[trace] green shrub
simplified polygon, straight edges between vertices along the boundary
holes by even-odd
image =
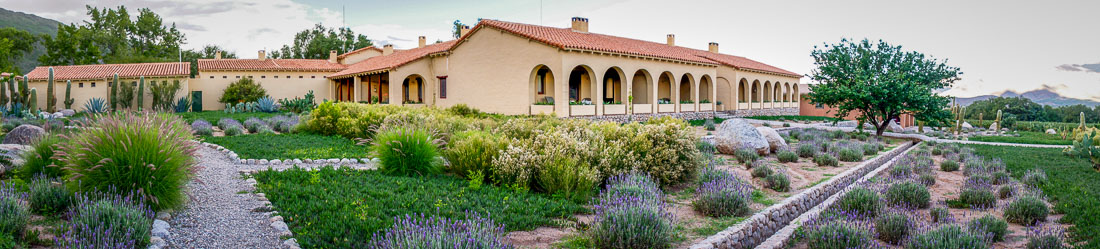
[[[1001,199],[1005,199],[1011,197],[1015,194],[1016,190],[1015,186],[1006,184],[999,187],[998,194],[998,195]]]
[[[812,158],[821,150],[818,147],[811,144],[802,144],[798,146],[797,151],[799,157],[806,158]]]
[[[738,162],[741,163],[752,162],[758,159],[759,159],[759,154],[753,149],[738,149],[740,150],[736,150],[734,154]]]
[[[135,248],[145,248],[149,242],[153,220],[153,212],[147,208],[139,201],[127,198],[111,197],[94,197],[82,196],[80,202],[74,207],[67,233],[60,241],[60,248],[90,248],[95,243],[112,244],[133,241]]]
[[[949,210],[947,208],[941,207],[935,207],[930,209],[930,217],[932,221],[933,222],[937,223],[946,221],[950,216]]]
[[[920,174],[918,179],[920,183],[926,186],[933,186],[936,182],[936,175],[933,173],[923,173],[921,174]]]
[[[910,238],[905,248],[908,249],[941,249],[945,248],[962,249],[986,249],[991,247],[990,243],[984,237],[967,232],[961,227],[957,225],[947,225],[931,231],[915,235]]]
[[[1045,221],[1049,211],[1047,205],[1040,198],[1033,196],[1022,196],[1012,201],[1004,208],[1004,217],[1010,222],[1023,225],[1034,225],[1036,222]]]
[[[936,147],[931,150],[932,155],[942,155],[943,153],[942,149],[938,148],[940,147]]]
[[[231,126],[224,130],[225,137],[226,136],[236,136],[245,134],[245,129],[241,126]]]
[[[1021,182],[1029,186],[1034,187],[1039,187],[1047,183],[1048,179],[1046,173],[1042,169],[1036,168],[1032,168],[1034,169],[1027,170],[1021,179]]]
[[[470,107],[465,104],[457,104],[452,106],[445,109],[446,111],[455,115],[462,116],[466,116],[475,117],[480,116],[485,114],[478,109]]]
[[[998,171],[991,173],[990,176],[992,179],[992,184],[996,185],[1000,185],[1008,183],[1010,179],[1010,177],[1008,173],[1003,171]]]
[[[29,190],[28,202],[31,210],[37,214],[46,215],[51,215],[59,213],[66,210],[70,206],[72,196],[64,187],[59,184],[55,185],[51,179],[41,175],[33,180],[29,186]]]
[[[762,164],[756,166],[752,168],[751,175],[753,177],[763,178],[773,174],[774,172],[771,168],[771,167],[766,164],[762,163]]]
[[[837,158],[831,155],[824,153],[819,153],[814,156],[814,162],[819,166],[827,166],[836,167],[840,166],[839,161]]]
[[[488,180],[492,178],[492,162],[507,146],[507,141],[502,136],[488,132],[476,130],[459,132],[450,138],[451,140],[446,149],[442,151],[443,157],[447,159],[448,163],[445,171],[460,176],[470,178],[468,174],[472,172],[481,172],[484,177],[482,180]]]
[[[799,157],[795,152],[789,151],[780,151],[777,155],[777,156],[779,162],[784,163],[797,162]]]
[[[1007,233],[1007,223],[1003,220],[989,214],[987,214],[980,218],[972,220],[968,223],[968,228],[971,233],[980,235],[985,234],[994,242],[1004,241],[1004,237]]]
[[[21,156],[25,163],[18,169],[18,176],[25,181],[30,180],[39,174],[43,174],[47,177],[53,178],[57,177],[61,177],[65,174],[62,169],[64,164],[60,159],[55,158],[55,154],[58,150],[57,145],[63,141],[56,135],[46,134],[33,143],[30,150],[22,152]]]
[[[223,94],[219,99],[219,103],[231,104],[244,103],[257,101],[259,99],[267,96],[266,90],[262,86],[255,82],[250,78],[242,78],[239,80],[232,83],[223,90]]]
[[[589,198],[600,180],[598,172],[590,165],[586,162],[574,158],[562,156],[554,156],[547,160],[538,170],[538,177],[536,181],[542,190],[552,195],[577,202],[583,202]]]
[[[909,219],[906,215],[899,213],[892,212],[876,217],[874,221],[877,238],[890,244],[897,245],[907,236],[909,230],[909,226],[911,226]]]
[[[858,226],[839,220],[830,222],[821,226],[812,229],[805,235],[808,247],[812,249],[836,249],[859,248],[864,248],[873,243],[873,236],[867,228]]]
[[[855,187],[843,195],[836,203],[833,207],[850,214],[869,217],[873,217],[883,210],[884,205],[878,193],[872,190],[862,187]]]
[[[30,220],[30,213],[25,206],[20,203],[18,196],[13,186],[3,182],[0,186],[0,235],[7,234],[20,239]]]
[[[137,193],[156,210],[179,207],[183,203],[186,196],[184,188],[193,174],[196,145],[192,138],[188,125],[177,117],[168,114],[148,113],[138,115],[124,114],[102,116],[82,126],[95,127],[99,129],[85,129],[66,137],[67,141],[59,147],[67,154],[63,159],[69,172],[66,182],[73,185],[72,189],[82,192],[115,189],[116,193]]]
[[[992,207],[996,202],[996,198],[994,194],[991,189],[968,188],[964,188],[962,192],[959,195],[959,201],[968,205],[971,207]]]
[[[899,183],[889,186],[885,195],[887,202],[892,205],[913,208],[927,208],[930,204],[931,196],[926,186],[913,182],[905,182],[903,183]]]
[[[862,160],[864,154],[863,152],[848,148],[843,148],[838,151],[838,160],[846,162],[857,162]]]
[[[436,142],[428,132],[419,129],[401,128],[380,131],[375,137],[371,150],[380,160],[379,171],[387,175],[402,176],[422,176],[439,174],[441,171]]]
[[[765,185],[769,188],[779,192],[786,192],[790,190],[790,182],[789,177],[784,173],[780,172],[776,172],[765,177]]]
[[[946,160],[941,162],[940,167],[941,170],[947,172],[951,172],[955,171],[959,169],[959,165],[957,161]]]

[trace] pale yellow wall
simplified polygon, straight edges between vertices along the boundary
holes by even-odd
[[[202,106],[204,110],[223,110],[225,105],[217,101],[223,94],[224,89],[234,82],[240,80],[237,76],[244,78],[252,76],[253,81],[261,85],[270,97],[276,100],[287,98],[303,97],[309,90],[313,90],[316,101],[320,102],[326,99],[332,100],[334,96],[331,90],[330,81],[324,77],[334,72],[280,72],[258,71],[200,71],[196,79],[192,78],[189,91],[202,91]]]
[[[692,79],[693,84],[698,82],[703,75],[715,75],[715,66],[682,63],[650,59],[637,58],[578,52],[561,52],[563,58],[562,67],[569,70],[577,66],[582,66],[588,68],[595,73],[595,79],[602,79],[609,68],[620,69],[626,76],[627,96],[633,95],[636,103],[656,103],[658,97],[655,93],[658,86],[656,82],[661,73],[667,72],[671,74],[671,83],[676,86],[683,75],[689,74]],[[678,91],[666,85],[664,89],[667,97],[676,101],[672,96],[678,96]],[[645,81],[645,77],[638,77],[634,74],[640,71],[644,72],[649,77],[648,82],[639,84],[639,81]],[[605,90],[598,87],[595,91],[597,96],[603,95]],[[602,100],[597,105],[597,113],[602,115]],[[647,87],[643,91],[634,89],[643,86]],[[564,88],[562,94],[568,94]],[[655,104],[650,108],[656,108]],[[558,114],[564,114],[560,110]],[[561,106],[566,108],[569,106]]]
[[[85,103],[92,98],[102,98],[110,106],[109,97],[110,89],[108,86],[113,79],[89,79],[85,80],[73,80],[72,85],[71,96],[74,100],[71,108],[77,111],[83,111]],[[160,83],[166,81],[170,83],[176,80],[180,80],[181,88],[173,99],[173,102],[180,97],[186,96],[189,79],[181,77],[179,78],[146,78],[146,85],[144,91],[143,108],[150,108],[152,105],[152,97],[150,85],[153,81]],[[28,88],[36,89],[37,101],[37,106],[40,110],[45,111],[47,102],[47,81],[44,80],[40,81],[28,81]],[[55,80],[55,93],[57,110],[65,109],[64,102],[66,85],[66,81],[62,80]],[[119,78],[120,84],[125,83],[140,82],[138,78]],[[135,95],[133,101],[137,101],[137,87],[134,88]],[[84,83],[84,87],[80,88],[80,83]],[[92,87],[92,83],[95,83],[95,87]]]
[[[382,51],[372,50],[366,50],[353,54],[347,56],[342,59],[338,59],[340,64],[349,65],[357,63],[375,56],[381,55]]]

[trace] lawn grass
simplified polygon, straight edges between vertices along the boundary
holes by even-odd
[[[204,137],[205,141],[223,146],[237,153],[240,158],[247,159],[319,159],[342,158],[367,158],[369,154],[368,146],[358,145],[352,140],[337,136],[329,136],[309,134],[296,133],[292,134],[255,134],[217,137],[209,136]]]
[[[1041,168],[1047,173],[1049,180],[1047,184],[1040,187],[1055,205],[1054,212],[1066,214],[1059,222],[1068,223],[1075,225],[1069,231],[1074,241],[1088,241],[1089,245],[1095,247],[1100,245],[1100,172],[1095,171],[1089,161],[1085,159],[1063,155],[1061,149],[1051,148],[1030,148],[1007,146],[977,145],[966,145],[972,148],[980,155],[999,158],[1003,160],[1012,176],[1018,178],[1022,176],[1026,170],[1033,168]]]
[[[267,118],[279,115],[286,115],[291,113],[269,113],[259,112],[237,113],[228,113],[221,111],[205,111],[201,112],[193,112],[173,113],[185,120],[189,124],[195,120],[202,119],[214,124],[219,120],[227,117],[235,119],[242,122],[251,117],[263,118]]]
[[[1047,134],[1043,132],[1037,132],[1021,131],[1017,132],[1022,136],[1017,137],[1013,136],[977,136],[969,138],[972,141],[995,142],[1007,143],[1030,144],[1061,145],[1072,145],[1072,140],[1063,140],[1060,135]]]
[[[692,126],[703,126],[705,123],[707,119],[697,119],[695,120],[688,120],[688,123]],[[715,125],[721,124],[721,123],[727,119],[722,118],[719,118],[715,117],[716,118],[713,118]]]
[[[387,176],[375,171],[364,171],[344,168],[340,169],[326,167],[312,172],[296,168],[281,172],[263,171],[253,175],[258,183],[257,188],[264,193],[291,228],[302,248],[366,248],[374,233],[392,226],[395,218],[421,214],[440,217],[463,218],[467,212],[474,212],[489,217],[505,227],[506,231],[527,230],[555,224],[555,219],[570,219],[574,214],[586,211],[582,206],[565,200],[553,199],[537,194],[515,192],[511,190],[485,185],[475,189],[468,187],[468,182],[445,176],[420,178]]]

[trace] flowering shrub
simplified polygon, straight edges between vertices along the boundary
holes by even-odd
[[[502,249],[515,248],[504,239],[506,234],[503,225],[499,225],[490,219],[481,217],[476,214],[468,214],[466,219],[454,219],[435,217],[427,217],[422,214],[418,216],[407,215],[403,218],[395,217],[393,226],[389,229],[374,234],[368,248],[383,249],[424,248],[485,249]]]
[[[220,129],[224,130],[228,130],[231,127],[243,127],[241,123],[235,119],[226,117],[228,118],[223,118],[219,120],[218,119],[217,125]]]
[[[779,151],[781,152],[777,153],[777,157],[778,161],[782,163],[797,162],[799,157],[800,156],[796,153],[791,151]]]
[[[753,149],[746,148],[744,149],[739,149],[734,152],[735,157],[739,163],[744,163],[756,161],[759,157],[759,154]]]
[[[932,221],[933,222],[937,223],[946,221],[950,218],[950,214],[947,208],[941,207],[933,207],[935,208],[931,208],[929,213]]]
[[[839,164],[839,160],[835,157],[829,154],[825,153],[819,153],[814,156],[814,160],[813,161],[819,166],[826,166],[837,167],[841,164]]]
[[[19,202],[20,194],[15,191],[13,184],[4,183],[0,183],[0,236],[9,235],[20,239],[30,220],[30,212]]]
[[[266,122],[255,117],[251,117],[247,119],[246,119],[244,123],[243,122],[244,125],[250,133],[257,133],[261,130],[266,129],[270,129],[270,128]]]
[[[806,158],[813,158],[821,149],[816,146],[812,144],[804,143],[803,143],[798,146],[797,151],[797,155],[798,153],[799,157]]]
[[[900,212],[889,212],[875,218],[874,223],[877,234],[877,238],[893,245],[898,245],[902,240],[908,236],[910,226],[912,225],[908,217],[904,214]]]
[[[765,183],[766,187],[774,190],[780,192],[786,192],[790,190],[790,182],[789,178],[787,174],[782,172],[775,172],[765,177]]]
[[[273,130],[282,133],[289,133],[294,132],[297,128],[300,119],[296,116],[290,115],[278,115],[265,119],[265,120]]]
[[[607,188],[597,202],[595,206],[595,216],[592,227],[588,231],[588,235],[593,244],[598,248],[670,248],[674,239],[675,231],[672,216],[660,199],[661,194],[658,189],[653,195],[646,194],[634,195],[612,190],[616,188],[610,182]],[[627,184],[639,184],[643,185],[646,180],[640,179],[638,175],[624,177]]]
[[[55,238],[55,244],[60,248],[145,248],[149,242],[153,219],[153,211],[147,208],[140,199],[134,199],[130,197],[106,196],[88,196],[84,195],[78,197],[77,206],[68,212],[71,219],[64,229],[64,233]]]
[[[839,214],[829,214],[817,217],[807,221],[803,227],[804,231],[802,237],[811,249],[838,249],[861,248],[876,248],[873,237],[874,229],[871,224],[864,221],[864,217],[857,215],[846,213]]]
[[[67,209],[70,205],[72,197],[68,191],[62,186],[54,184],[52,180],[44,175],[40,175],[34,178],[29,186],[29,190],[28,202],[32,211],[39,214],[48,215],[59,213]]]
[[[888,203],[892,205],[920,209],[926,208],[930,205],[931,197],[930,193],[925,185],[913,182],[904,182],[902,183],[893,184],[887,188],[885,196]]]
[[[1007,232],[1007,223],[1003,220],[989,214],[987,214],[980,218],[972,220],[968,223],[968,228],[971,233],[981,235],[986,235],[994,242],[1004,241],[1004,237]]]
[[[1064,231],[1056,227],[1037,226],[1029,228],[1027,232],[1028,241],[1026,245],[1026,249],[1064,249],[1069,248],[1062,239],[1065,238]]]
[[[940,168],[942,171],[950,172],[955,171],[959,169],[959,164],[954,161],[946,160],[942,162],[941,161]]]
[[[915,235],[910,238],[906,246],[907,249],[940,249],[945,248],[968,249],[983,249],[990,248],[991,243],[985,236],[968,232],[958,225],[947,225],[937,229]]]
[[[205,136],[209,136],[213,135],[212,125],[208,122],[201,119],[199,119],[192,122],[191,127],[192,132],[196,135]]]
[[[696,188],[693,206],[695,210],[706,215],[715,217],[732,216],[741,216],[749,213],[751,210],[749,206],[751,201],[751,194],[753,190],[751,185],[731,174],[726,175],[703,183]]]
[[[99,129],[87,129],[62,137],[67,141],[60,146],[62,152],[61,157],[69,173],[66,178],[67,182],[73,185],[73,189],[83,192],[97,190],[119,190],[115,193],[135,193],[145,200],[155,210],[179,207],[185,199],[184,187],[190,181],[195,163],[195,151],[197,147],[187,125],[177,117],[168,114],[148,113],[138,115],[128,114],[102,116],[83,125],[87,127],[95,127]]]
[[[502,150],[506,149],[507,141],[501,136],[493,133],[477,130],[459,132],[453,136],[446,149],[442,151],[443,157],[447,159],[448,163],[446,171],[453,174],[464,177],[469,178],[468,175],[477,172],[482,172],[485,181],[493,178],[492,172],[493,166],[493,161],[498,157]]]
[[[1047,175],[1043,170],[1038,168],[1027,170],[1022,178],[1021,176],[1021,182],[1029,186],[1034,187],[1038,187],[1046,184],[1047,180]]]
[[[862,150],[858,150],[850,148],[841,148],[838,152],[838,160],[846,162],[856,162],[861,161],[864,154]]]
[[[884,207],[883,203],[878,193],[870,189],[863,187],[855,187],[846,193],[835,203],[834,207],[843,212],[855,215],[873,217],[877,215]]]

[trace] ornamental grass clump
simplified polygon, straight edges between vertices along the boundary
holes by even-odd
[[[873,217],[883,210],[884,204],[878,193],[870,189],[861,186],[859,187],[855,187],[846,193],[837,201],[833,207],[840,211],[851,214],[868,217]]]
[[[155,210],[162,210],[181,206],[186,198],[185,187],[193,174],[197,147],[187,125],[180,118],[168,114],[156,113],[103,115],[94,121],[86,121],[86,127],[97,127],[97,129],[86,129],[62,137],[67,141],[61,145],[61,157],[66,166],[66,182],[72,185],[71,189],[83,192],[95,190],[117,190],[114,194],[135,193]]]
[[[64,176],[64,172],[62,168],[65,164],[59,159],[54,156],[59,152],[58,145],[63,141],[60,137],[51,134],[47,134],[40,137],[31,145],[31,149],[22,152],[21,157],[24,161],[23,165],[19,167],[18,174],[21,180],[28,181],[40,174],[51,178]]]
[[[145,248],[149,242],[153,220],[153,211],[145,206],[139,197],[135,198],[110,195],[94,194],[90,196],[82,195],[77,197],[78,201],[76,206],[68,212],[71,219],[63,228],[64,232],[55,238],[55,244],[59,248]]]
[[[778,161],[782,163],[786,163],[797,162],[799,157],[800,156],[796,153],[792,151],[780,151],[777,155]]]
[[[900,212],[889,212],[874,218],[875,230],[877,234],[877,238],[893,245],[897,245],[908,236],[910,226],[912,226],[910,219],[904,214]]]
[[[841,164],[839,164],[839,160],[835,157],[829,154],[825,153],[819,153],[814,156],[814,162],[819,166],[826,166],[837,167]]]
[[[790,180],[787,174],[782,172],[774,172],[764,178],[766,187],[779,192],[786,192],[790,190]]]
[[[27,208],[21,204],[20,199],[23,194],[17,192],[13,184],[4,183],[0,183],[0,236],[9,235],[15,238],[22,238],[23,233],[29,224],[30,220],[30,213]]]
[[[911,236],[906,244],[905,248],[910,249],[941,249],[945,248],[962,249],[986,249],[991,248],[991,243],[987,237],[982,235],[972,233],[965,230],[961,227],[957,225],[946,225],[933,230]]]
[[[207,121],[202,119],[198,119],[191,123],[191,129],[195,135],[204,136],[212,136],[213,134],[212,125]]]
[[[723,177],[714,179],[710,181],[700,184],[696,189],[693,204],[694,209],[699,212],[712,217],[741,216],[750,213],[751,196],[753,189],[751,185],[731,174],[728,174]]]
[[[926,208],[930,205],[931,196],[926,186],[915,182],[904,182],[890,185],[885,194],[885,198],[889,204],[896,206],[921,209]]]
[[[28,201],[30,208],[34,213],[42,215],[53,215],[65,211],[70,205],[72,201],[72,196],[67,189],[60,185],[60,183],[55,184],[53,179],[48,178],[44,175],[39,175],[33,179],[29,185],[29,190]]]
[[[1024,225],[1032,225],[1038,222],[1045,221],[1050,209],[1046,205],[1039,197],[1032,195],[1023,195],[1010,202],[1003,210],[1005,219],[1012,223]]]
[[[608,185],[595,205],[595,217],[591,227],[587,233],[590,241],[598,248],[624,249],[631,248],[670,248],[676,233],[671,214],[661,200],[661,192],[648,176],[637,174],[630,174],[614,177],[609,181]],[[624,188],[618,184],[631,185]]]
[[[426,176],[439,174],[441,170],[438,158],[437,142],[427,131],[409,128],[394,128],[377,132],[371,150],[380,160],[380,172],[390,175],[401,176]]]
[[[488,218],[484,218],[476,214],[467,214],[466,219],[453,219],[442,217],[421,215],[406,215],[402,218],[395,216],[392,228],[377,232],[373,235],[370,244],[366,248],[382,249],[422,248],[489,249],[507,249],[514,248],[505,238],[506,233],[503,224],[498,224]]]
[[[1007,226],[1008,226],[1005,220],[998,218],[989,214],[987,214],[980,218],[972,220],[966,225],[972,234],[983,235],[987,236],[991,241],[995,242],[1004,241],[1004,236],[1008,233]]]

